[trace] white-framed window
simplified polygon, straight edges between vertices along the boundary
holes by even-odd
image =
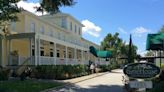
[[[49,30],[49,34],[48,35],[52,37],[54,36],[53,33],[53,31],[51,27]]]
[[[75,25],[75,30],[74,28],[75,32],[76,34],[77,28],[76,23]]]
[[[70,29],[72,32],[72,22],[70,22]]]
[[[81,30],[80,26],[78,30],[79,34],[80,36],[81,34]]]
[[[16,22],[12,21],[14,22],[11,22],[11,29],[12,31],[16,31]]]
[[[30,27],[30,32],[35,32],[35,23],[33,22],[31,22]]]
[[[63,39],[65,42],[66,39],[65,35],[63,33]]]
[[[40,31],[43,35],[44,33],[44,26],[41,26],[40,29]]]
[[[61,39],[61,35],[59,31],[58,34],[58,39]]]
[[[66,29],[67,27],[67,22],[66,18],[62,17],[61,22],[61,27]]]

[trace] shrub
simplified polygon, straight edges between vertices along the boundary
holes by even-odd
[[[155,84],[154,88],[153,88],[146,92],[164,92],[164,81],[160,81],[162,82],[156,83]]]
[[[40,65],[42,66],[37,66],[33,69],[33,73],[35,78],[48,79],[66,79],[80,76],[88,74],[87,72],[88,70],[87,71],[87,66],[85,65]]]
[[[110,70],[110,66],[108,65],[100,65],[99,67],[101,70],[101,72],[105,72]]]
[[[161,74],[159,75],[160,81],[164,81],[164,70],[161,70]]]
[[[9,78],[10,73],[10,69],[4,68],[0,68],[0,81],[3,80],[8,80]]]

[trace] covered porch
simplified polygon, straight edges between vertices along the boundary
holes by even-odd
[[[94,57],[87,49],[76,46],[69,43],[63,42],[53,38],[54,39],[52,39],[48,37],[44,37],[43,35],[32,33],[21,33],[17,34],[14,34],[7,36],[7,43],[8,45],[6,49],[6,58],[8,62],[7,66],[8,65],[25,65],[23,64],[30,65],[70,65],[85,64],[89,64],[89,60],[97,60]]]

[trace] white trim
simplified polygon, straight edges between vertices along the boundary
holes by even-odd
[[[37,40],[38,44],[38,50],[37,48],[38,52],[37,50],[38,54],[37,52],[38,60],[38,65],[40,65],[40,46],[41,48],[40,43],[40,38],[38,36],[38,42]]]
[[[74,48],[74,58],[76,61],[77,57],[77,50],[78,49]]]
[[[5,39],[6,49],[6,61],[7,65],[9,65],[8,56],[8,41],[9,40]]]
[[[65,56],[66,66],[68,63],[68,56],[67,53],[68,55],[67,51],[68,53],[67,49],[68,51],[67,46],[65,46],[65,52],[66,58]]]
[[[30,53],[29,54],[31,55],[29,55],[31,63],[32,61],[33,63],[32,58],[32,38],[29,38],[30,44],[29,49]]]
[[[2,53],[1,51],[2,56],[1,59],[1,64],[3,68],[4,66],[4,51],[3,46],[4,48],[3,44],[4,46],[3,41],[3,39],[0,39],[2,43],[1,45],[1,49]]]
[[[54,62],[56,66],[56,64],[57,60],[56,62],[57,54],[57,48],[56,50],[57,46],[56,48],[56,43],[54,43],[54,52],[55,62]]]
[[[11,55],[12,47],[12,42],[13,41],[9,40],[9,56],[8,54],[9,58],[9,65],[13,64],[12,63]]]
[[[81,59],[84,65],[84,55],[83,57],[84,53],[82,49],[81,52]]]
[[[44,35],[40,34],[38,34],[40,37],[40,39],[48,41],[54,42],[58,44],[60,44],[64,46],[70,47],[74,48],[75,46],[76,48],[82,50],[80,49],[87,50],[89,49],[87,48],[81,47],[81,46],[70,43],[65,41],[54,38]]]
[[[34,53],[35,61],[35,65],[39,64],[37,62],[37,41],[35,36],[34,41]]]

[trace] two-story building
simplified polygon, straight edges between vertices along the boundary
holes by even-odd
[[[88,60],[95,61],[101,60],[92,55],[89,51],[89,46],[93,46],[97,48],[99,50],[100,46],[87,40],[82,37],[82,27],[84,27],[80,22],[70,15],[68,14],[60,13],[53,15],[51,15],[37,16],[27,11],[24,11],[19,14],[18,15],[19,21],[15,22],[11,22],[9,26],[9,33],[5,37],[2,31],[0,37],[0,61],[2,66],[11,65],[21,65],[26,63],[29,65],[45,65],[74,64],[88,64]]]

